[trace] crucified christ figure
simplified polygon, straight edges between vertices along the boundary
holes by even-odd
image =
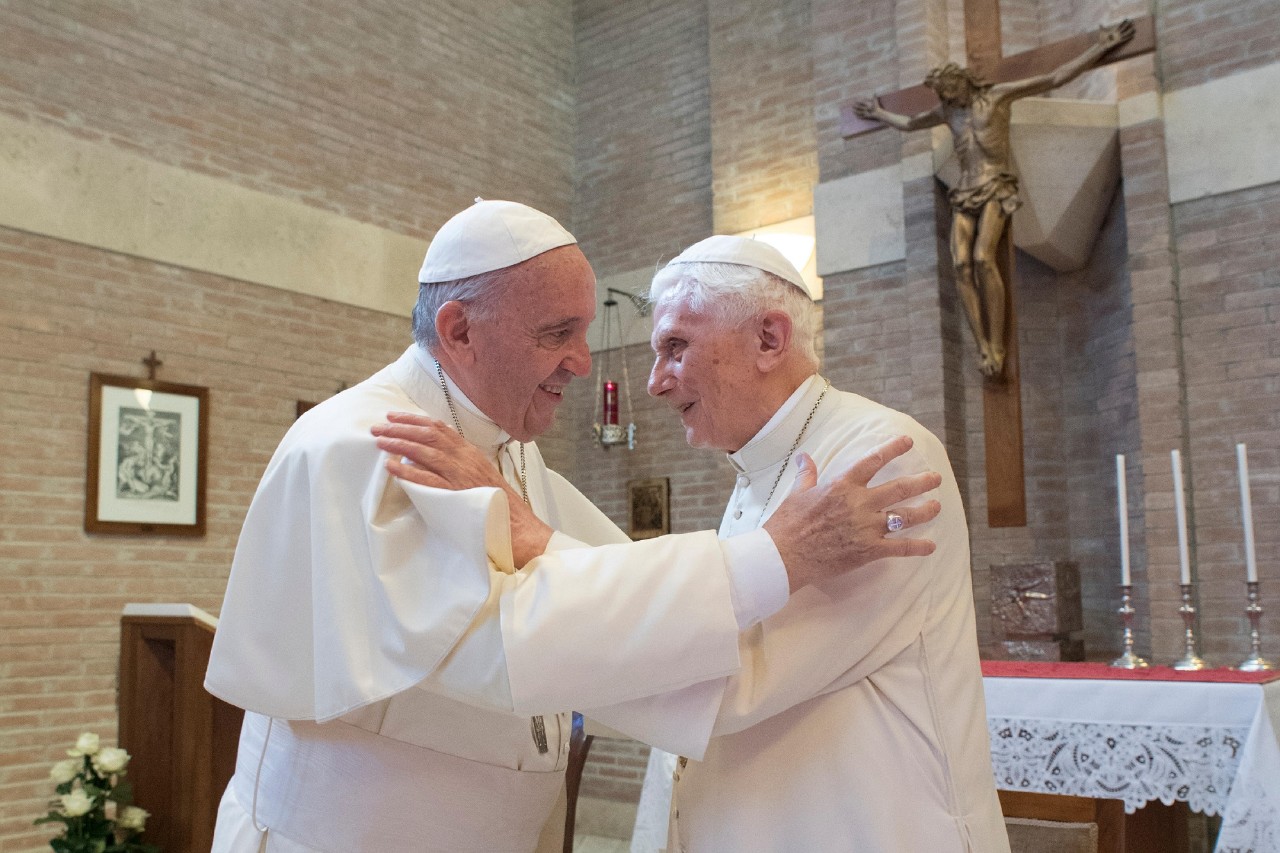
[[[931,70],[924,83],[938,95],[939,106],[907,117],[885,110],[874,96],[855,103],[856,115],[908,132],[945,123],[950,128],[962,175],[948,195],[953,212],[950,246],[960,297],[979,351],[980,370],[987,377],[1000,377],[1005,360],[1006,304],[1005,286],[997,261],[996,249],[1009,216],[1019,207],[1018,182],[1010,156],[1010,119],[1012,102],[1020,98],[1042,94],[1071,81],[1090,68],[1107,52],[1131,39],[1135,31],[1131,20],[1100,29],[1096,43],[1073,59],[1047,73],[1004,83],[989,84],[953,63]]]

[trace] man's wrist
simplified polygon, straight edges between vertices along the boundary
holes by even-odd
[[[790,584],[787,571],[780,554],[769,532],[763,528],[720,541],[729,578],[733,607],[740,631],[744,630],[779,611],[790,596]]]

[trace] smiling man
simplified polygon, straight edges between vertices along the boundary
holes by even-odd
[[[878,476],[905,475],[930,469],[942,472],[940,516],[921,528],[938,546],[933,555],[908,568],[892,557],[806,588],[740,638],[741,672],[726,679],[711,741],[701,761],[681,761],[675,774],[668,851],[684,853],[769,853],[782,850],[859,851],[863,853],[1007,853],[1008,847],[990,760],[970,576],[968,533],[958,489],[942,443],[909,416],[837,388],[819,374],[815,353],[816,309],[802,277],[780,253],[762,242],[717,235],[692,246],[657,273],[652,284],[654,361],[648,391],[679,414],[690,445],[725,452],[738,476],[718,533],[729,539],[766,526],[796,474],[789,463],[796,453],[810,454],[822,480],[892,435],[910,435],[915,445]],[[643,710],[678,725],[682,692],[676,692],[669,708],[650,698]]]
[[[926,555],[934,549],[928,541],[886,536],[884,509],[936,487],[938,475],[923,473],[872,489],[866,483],[885,462],[910,448],[910,440],[892,439],[858,466],[818,487],[808,474],[765,527],[724,542],[709,531],[632,543],[565,481],[545,467],[532,439],[549,428],[566,384],[591,369],[585,331],[595,312],[595,277],[572,236],[549,216],[514,202],[480,201],[443,225],[430,245],[419,276],[413,343],[394,364],[313,409],[294,423],[271,460],[247,514],[236,552],[205,683],[208,691],[246,710],[236,771],[221,803],[213,849],[219,853],[398,853],[559,849],[558,824],[548,821],[561,791],[571,729],[567,708],[602,708],[689,685],[701,685],[676,728],[659,721],[652,739],[670,750],[699,756],[706,745],[719,697],[714,679],[738,670],[738,633],[779,609],[792,592],[886,556]],[[396,481],[394,427],[376,444],[369,433],[392,410],[444,421],[460,460],[474,463],[486,488],[454,492]],[[897,510],[911,522],[929,521],[938,506]],[[508,527],[508,516],[535,522]]]

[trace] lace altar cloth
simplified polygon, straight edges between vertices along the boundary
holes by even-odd
[[[1201,674],[1214,680],[1194,680],[1194,675],[1157,667],[1140,675],[1095,664],[1017,664],[1016,678],[1010,668],[984,665],[988,720],[994,770],[998,788],[1123,800],[1129,813],[1152,801],[1185,801],[1196,811],[1223,816],[1215,853],[1280,853],[1280,679],[1280,674],[1258,675],[1211,671]],[[631,846],[632,853],[659,851],[665,844],[673,758],[654,749],[649,762]]]
[[[1223,817],[1216,849],[1219,853],[1280,851],[1280,747],[1275,732],[1280,729],[1280,680],[1210,671],[1214,681],[1190,680],[1187,673],[1176,673],[1176,680],[1161,680],[1159,671],[1136,677],[1125,671],[1106,672],[1104,665],[1076,664],[1080,667],[1099,666],[1096,672],[1061,673],[1047,679],[1031,673],[1015,677],[984,678],[993,763],[999,788],[1122,800],[1130,814],[1150,801],[1184,801],[1194,810]]]

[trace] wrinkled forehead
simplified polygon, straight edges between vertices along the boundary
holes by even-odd
[[[709,306],[696,307],[686,295],[673,288],[666,291],[652,304],[653,329],[651,344],[655,350],[667,339],[674,337],[686,338],[696,333],[714,333],[720,325],[719,317],[710,311]]]
[[[517,315],[528,315],[531,311],[560,315],[584,317],[588,320],[594,318],[596,310],[596,279],[591,266],[577,246],[565,246],[547,252],[510,269],[505,282],[504,305],[508,311]]]

